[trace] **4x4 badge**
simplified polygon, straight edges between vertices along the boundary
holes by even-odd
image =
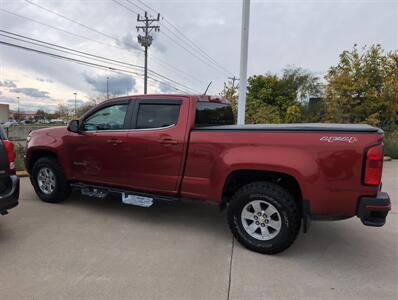
[[[320,141],[325,141],[330,143],[337,142],[343,142],[354,143],[358,141],[359,140],[355,137],[343,136],[324,136],[320,138]]]

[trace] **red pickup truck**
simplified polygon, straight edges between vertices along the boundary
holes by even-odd
[[[172,201],[182,199],[194,199],[213,202],[228,208],[227,217],[230,229],[239,242],[251,250],[269,254],[280,252],[289,247],[295,239],[302,224],[305,232],[311,220],[335,220],[358,216],[365,225],[382,226],[391,207],[389,196],[380,190],[383,162],[383,130],[367,125],[323,124],[234,125],[232,109],[226,100],[219,97],[184,95],[146,95],[113,99],[102,103],[78,119],[71,121],[67,127],[48,128],[34,131],[28,136],[25,163],[35,190],[39,197],[46,202],[59,202],[68,197],[71,188],[79,188],[84,195],[103,197],[110,193],[119,193],[124,203],[150,207],[154,201]]]

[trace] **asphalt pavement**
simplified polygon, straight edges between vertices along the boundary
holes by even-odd
[[[220,212],[216,205],[192,201],[169,203],[159,203],[149,209],[125,205],[117,198],[93,199],[74,193],[70,199],[60,204],[49,204],[41,202],[35,194],[28,178],[21,179],[20,205],[0,220],[0,299],[166,299],[367,299],[398,299],[398,161],[386,162],[383,177],[383,190],[389,193],[393,203],[393,209],[384,228],[364,227],[358,218],[333,222],[312,222],[309,233],[300,235],[291,248],[281,254],[270,256],[254,253],[244,248],[232,238],[226,223],[225,212]]]

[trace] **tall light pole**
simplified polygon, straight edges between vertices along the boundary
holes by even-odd
[[[109,99],[109,76],[107,76],[107,99]]]
[[[77,93],[76,92],[72,93],[74,94],[75,100],[74,107],[75,105],[74,111],[75,119],[77,116]]]
[[[17,115],[18,121],[20,118],[20,104],[19,106],[20,102],[20,98],[18,95],[17,100]]]
[[[241,125],[245,124],[246,95],[247,87],[247,73],[248,51],[249,28],[250,8],[250,0],[243,0],[242,11],[242,18],[241,41],[241,45],[240,68],[240,81],[239,90],[238,109],[238,113],[237,124]]]

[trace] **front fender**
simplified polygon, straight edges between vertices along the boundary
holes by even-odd
[[[25,157],[25,166],[28,170],[31,165],[32,161],[42,156],[48,155],[52,155],[56,157],[59,163],[64,171],[66,176],[69,177],[70,173],[69,167],[69,155],[65,149],[62,136],[57,136],[50,133],[52,132],[32,132],[31,135],[30,141],[27,143]]]

